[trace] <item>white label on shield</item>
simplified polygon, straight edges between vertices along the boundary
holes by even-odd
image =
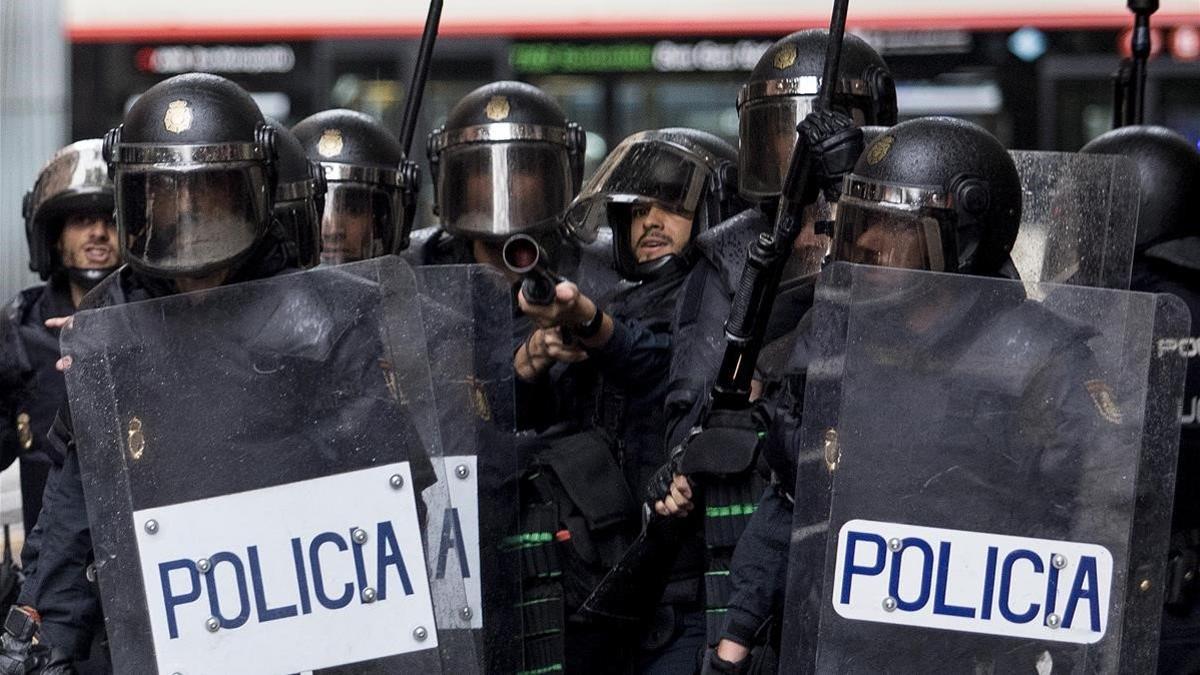
[[[444,459],[451,506],[442,521],[443,530],[434,569],[438,578],[444,577],[449,566],[456,566],[464,581],[467,602],[472,611],[470,623],[472,629],[482,629],[484,619],[481,595],[479,525],[476,455],[462,456],[448,456]],[[459,467],[466,467],[466,477],[460,477]]]
[[[1113,581],[1113,558],[1107,549],[1099,545],[852,519],[839,532],[835,574],[831,600],[836,613],[847,619],[1042,640],[1086,644],[1098,642],[1106,632]]]
[[[133,517],[159,673],[294,673],[436,648],[437,638],[409,465],[403,462],[310,480],[134,512]],[[395,489],[390,478],[399,473],[404,487]],[[416,628],[425,628],[425,640],[415,639]]]

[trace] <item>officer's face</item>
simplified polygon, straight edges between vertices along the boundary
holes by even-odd
[[[630,246],[638,263],[645,263],[662,257],[669,254],[680,254],[690,239],[692,227],[692,216],[675,213],[658,205],[644,205],[640,204],[633,207],[630,235]]]
[[[111,214],[101,213],[76,213],[66,217],[63,229],[58,242],[58,248],[65,266],[80,269],[102,269],[114,267],[120,262],[116,243],[116,227]]]
[[[849,262],[895,268],[914,269],[927,269],[924,238],[915,221],[900,220],[881,213],[871,213],[868,217],[867,226],[854,242],[846,258]]]
[[[369,250],[373,227],[373,215],[369,209],[334,209],[327,206],[322,218],[322,248],[321,259],[323,264],[337,264],[361,259],[363,252]]]

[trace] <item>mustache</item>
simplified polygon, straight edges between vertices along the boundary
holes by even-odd
[[[635,245],[640,247],[644,241],[649,240],[665,244],[672,244],[673,240],[661,230],[657,228],[651,228],[643,231],[642,235],[638,238]]]

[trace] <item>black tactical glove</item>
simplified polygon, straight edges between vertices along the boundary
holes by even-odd
[[[648,480],[645,493],[645,502],[653,512],[654,505],[659,501],[665,500],[670,493],[674,475],[680,472],[679,468],[685,445],[681,444],[672,450],[671,458],[664,465],[660,466]]]
[[[753,468],[769,423],[765,408],[758,403],[742,410],[724,410],[711,412],[705,416],[703,426],[695,428],[684,442],[672,451],[671,459],[653,474],[646,485],[646,502],[652,506],[669,495],[674,475],[707,475],[724,476],[742,473]]]
[[[742,675],[748,672],[750,661],[749,657],[741,661],[736,663],[724,660],[718,656],[715,648],[709,648],[706,652],[700,675]]]
[[[76,672],[68,655],[61,650],[51,648],[43,644],[35,644],[33,640],[39,629],[39,623],[33,614],[13,605],[6,617],[3,628],[0,632],[0,675],[75,675]]]
[[[804,204],[810,204],[816,201],[816,189],[822,189],[827,201],[834,202],[840,197],[844,177],[851,173],[864,148],[862,129],[855,127],[852,119],[839,111],[819,111],[810,112],[797,128],[798,133],[806,138],[814,180],[810,182],[808,194],[804,194]]]
[[[757,403],[744,409],[711,411],[704,419],[703,427],[689,436],[679,459],[679,473],[686,475],[699,474],[723,476],[743,473],[753,468],[758,454],[760,443],[768,427],[763,407]]]

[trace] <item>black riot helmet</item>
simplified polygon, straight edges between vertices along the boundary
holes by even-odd
[[[837,211],[833,256],[835,260],[986,276],[1013,276],[1009,254],[1016,237],[1021,216],[1022,198],[1020,179],[1011,156],[991,134],[975,124],[951,118],[933,117],[911,120],[892,127],[869,145],[846,178]]]
[[[613,257],[621,277],[632,280],[647,280],[672,271],[690,267],[692,243],[699,234],[743,209],[745,205],[737,196],[736,150],[725,141],[710,133],[688,128],[667,128],[634,133],[617,145],[588,181],[567,212],[564,223],[569,233],[586,242],[595,241],[600,226],[608,224],[613,232]],[[669,254],[639,264],[632,249],[631,228],[636,210],[652,206],[691,219],[690,240],[681,255]]]
[[[274,203],[274,216],[283,228],[286,238],[292,247],[296,265],[304,269],[315,266],[320,262],[321,244],[321,216],[324,206],[326,186],[323,171],[319,164],[308,159],[301,143],[291,131],[277,120],[267,117],[266,122],[274,130],[277,155],[277,171],[278,177]]]
[[[73,214],[99,215],[111,220],[114,208],[113,184],[102,156],[103,141],[99,139],[86,139],[71,144],[57,151],[39,173],[34,186],[24,197],[23,212],[30,257],[30,269],[39,274],[43,280],[49,279],[52,274],[65,269],[73,282],[84,288],[91,288],[115,268],[99,269],[78,269],[65,267],[57,246],[66,218]]]
[[[503,81],[485,85],[464,96],[451,110],[444,125],[430,134],[428,152],[434,183],[434,209],[447,231],[469,239],[503,239],[514,233],[544,230],[555,224],[581,185],[586,138],[578,124],[570,123],[558,103],[539,88],[521,82]]]
[[[407,248],[415,209],[418,186],[418,173],[415,164],[407,161],[397,137],[373,117],[360,112],[344,109],[333,109],[316,113],[296,124],[292,130],[301,142],[309,158],[322,166],[327,187],[322,223],[322,263],[337,264],[397,253]]]
[[[211,74],[191,73],[166,79],[143,93],[126,113],[122,124],[106,134],[104,151],[115,186],[117,227],[128,263],[141,272],[158,277],[196,277],[239,265],[256,247],[270,227],[276,182],[274,134],[249,94],[229,80]]]
[[[737,98],[740,143],[739,186],[743,198],[757,203],[779,197],[797,136],[797,125],[813,110],[824,68],[828,30],[811,29],[791,34],[774,43],[759,60]],[[897,120],[895,84],[882,58],[862,39],[847,33],[844,38],[839,67],[839,80],[832,98],[833,108],[851,117],[857,125],[894,125]]]
[[[1141,196],[1136,246],[1137,253],[1186,237],[1200,236],[1200,154],[1182,135],[1163,127],[1138,125],[1122,127],[1103,134],[1084,146],[1080,152],[1087,153],[1123,155],[1137,164]]]

